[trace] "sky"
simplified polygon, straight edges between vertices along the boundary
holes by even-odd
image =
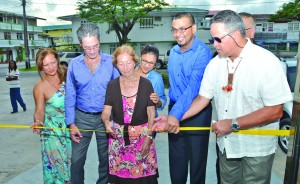
[[[279,9],[282,4],[290,2],[294,2],[294,0],[164,0],[172,5],[176,5],[178,7],[183,7],[196,8],[210,10],[218,10],[229,9],[233,10],[237,12],[246,12],[254,14],[271,14],[275,13]],[[51,25],[71,24],[70,22],[59,20],[57,20],[57,17],[62,16],[77,14],[76,5],[77,0],[26,0],[26,15],[31,16],[42,18],[48,20],[38,20],[38,26]],[[23,10],[21,0],[0,0],[0,10],[11,12],[19,14],[23,14]]]

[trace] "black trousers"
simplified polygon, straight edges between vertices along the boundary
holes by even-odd
[[[209,137],[210,131],[181,131],[177,134],[168,133],[169,145],[169,163],[170,175],[172,184],[186,184],[187,180],[188,170],[188,166],[190,166],[190,184],[205,184],[206,168],[208,149]],[[180,127],[210,127],[211,123],[212,111],[212,107],[210,103],[205,109],[198,114],[186,120],[180,122]],[[170,102],[169,111],[175,103]]]

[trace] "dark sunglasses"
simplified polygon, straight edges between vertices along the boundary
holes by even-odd
[[[234,30],[232,31],[220,38],[218,37],[213,37],[209,40],[212,45],[215,41],[219,43],[222,43],[222,39],[226,37],[226,36],[230,36],[231,38],[231,35],[229,35],[235,31],[237,30]]]

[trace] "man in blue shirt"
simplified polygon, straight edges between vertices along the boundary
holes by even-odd
[[[87,150],[93,134],[93,132],[80,131],[83,129],[86,130],[97,130],[96,135],[98,153],[99,167],[98,165],[99,176],[97,184],[108,184],[108,148],[107,135],[100,116],[104,105],[107,84],[111,80],[119,76],[119,71],[112,65],[112,56],[105,54],[100,51],[100,31],[96,24],[89,23],[81,25],[77,31],[77,36],[84,53],[76,58],[72,59],[68,67],[66,85],[65,108],[67,125],[69,125],[72,142],[71,177],[71,184],[84,184],[84,166],[86,158]]]
[[[200,184],[205,183],[206,166],[208,149],[209,135],[209,131],[191,131],[179,132],[179,127],[204,127],[202,126],[210,127],[212,109],[210,105],[204,110],[192,117],[184,121],[180,121],[185,113],[191,105],[194,98],[197,96],[203,76],[205,68],[211,59],[211,53],[209,48],[197,38],[196,33],[197,29],[194,18],[190,13],[179,13],[173,18],[172,25],[172,32],[174,37],[178,44],[171,49],[169,60],[168,69],[170,85],[169,95],[170,97],[169,114],[165,130],[169,132],[168,136],[169,140],[169,153],[170,173],[172,184],[185,184],[187,179],[188,171],[188,167],[190,164],[190,184]]]

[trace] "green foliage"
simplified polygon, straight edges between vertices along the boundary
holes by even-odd
[[[168,89],[170,86],[169,82],[169,78],[168,73],[164,73],[162,74],[161,74],[163,79],[165,88]]]
[[[141,18],[147,17],[149,12],[156,10],[161,10],[163,6],[168,6],[170,5],[163,0],[127,0],[129,1],[121,0],[82,0],[77,3],[77,8],[79,11],[80,18],[84,18],[91,22],[95,22],[102,23],[107,22],[110,26],[107,31],[108,33],[111,31],[115,31],[117,35],[120,45],[129,42],[128,35],[137,21]]]
[[[295,2],[284,3],[280,9],[276,12],[276,14],[270,16],[270,21],[274,21],[274,22],[283,20],[287,21],[292,20],[296,20],[300,21],[300,0],[295,0]]]

